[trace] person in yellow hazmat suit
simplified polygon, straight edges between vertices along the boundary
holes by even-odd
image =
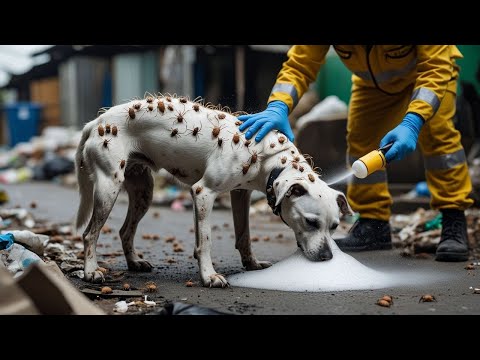
[[[460,134],[455,128],[452,119],[455,113],[455,102],[459,67],[454,60],[464,57],[455,45],[334,45],[335,50],[352,74],[352,87],[347,126],[347,157],[350,165],[356,160],[369,152],[392,142],[393,146],[385,153],[386,161],[400,160],[416,149],[417,141],[423,155],[427,182],[431,195],[431,207],[442,212],[442,229],[440,242],[436,251],[436,261],[467,261],[469,253],[468,248],[465,210],[474,203],[470,196],[472,187]],[[255,141],[259,142],[269,131],[276,129],[282,132],[293,142],[294,137],[288,121],[288,116],[317,74],[331,45],[295,45],[290,50],[271,92],[266,110],[256,114],[241,116],[241,131],[247,130],[246,135],[248,140],[256,134]],[[386,172],[382,169],[362,179],[354,178],[348,186],[347,196],[351,206],[360,216],[346,238],[335,240],[341,249],[347,251],[392,249],[390,221],[392,198],[388,190]]]

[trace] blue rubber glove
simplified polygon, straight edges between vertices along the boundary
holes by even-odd
[[[285,134],[290,141],[294,142],[294,136],[288,120],[288,107],[283,101],[273,101],[268,104],[267,109],[259,113],[248,115],[242,115],[237,118],[245,123],[240,125],[239,130],[242,132],[248,128],[248,130],[245,135],[248,140],[259,131],[255,139],[256,142],[260,142],[267,134],[269,132],[274,129],[278,130]]]
[[[419,134],[424,122],[424,120],[420,116],[413,113],[408,113],[399,125],[385,135],[385,136],[380,143],[380,148],[392,142],[394,143],[385,155],[387,163],[393,160],[401,160],[408,154],[415,150]]]

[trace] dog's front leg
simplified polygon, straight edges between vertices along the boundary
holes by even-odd
[[[242,263],[245,267],[247,271],[252,270],[259,270],[273,265],[267,261],[258,261],[252,251],[251,246],[251,242],[249,228],[249,218],[250,200],[251,190],[234,190],[230,192],[235,232],[236,242],[235,247],[240,252]]]
[[[200,275],[203,285],[207,287],[227,287],[228,283],[224,276],[215,272],[211,258],[211,230],[210,217],[215,199],[218,193],[206,187],[201,180],[192,186],[191,191],[193,202],[196,241],[194,253],[196,259],[198,260]]]

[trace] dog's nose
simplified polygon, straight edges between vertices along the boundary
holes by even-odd
[[[323,248],[318,254],[318,261],[325,261],[330,260],[333,258],[333,254],[329,246],[325,248]]]

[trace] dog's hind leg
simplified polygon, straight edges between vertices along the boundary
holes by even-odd
[[[84,248],[84,280],[91,281],[96,283],[105,281],[103,273],[98,268],[98,264],[96,254],[96,246],[99,234],[101,229],[104,225],[111,211],[121,189],[121,183],[115,181],[109,178],[102,172],[98,171],[95,184],[93,210],[89,224],[83,234]]]
[[[152,265],[147,261],[140,258],[136,253],[134,247],[134,238],[138,224],[148,210],[152,202],[154,181],[152,174],[150,169],[141,165],[135,165],[126,170],[125,177],[124,186],[128,194],[129,200],[129,205],[127,215],[124,223],[120,231],[120,236],[129,271],[135,271],[148,272],[152,270]]]
[[[227,287],[228,283],[223,275],[216,273],[211,260],[211,232],[210,217],[215,199],[218,193],[205,186],[202,179],[192,186],[191,193],[193,199],[193,203],[196,241],[194,253],[196,259],[198,260],[200,275],[203,285],[207,287]]]
[[[252,251],[251,246],[251,242],[249,228],[249,220],[250,200],[251,190],[234,190],[230,192],[235,232],[236,242],[235,247],[240,252],[242,263],[248,271],[251,270],[259,270],[273,265],[267,261],[258,261]]]

